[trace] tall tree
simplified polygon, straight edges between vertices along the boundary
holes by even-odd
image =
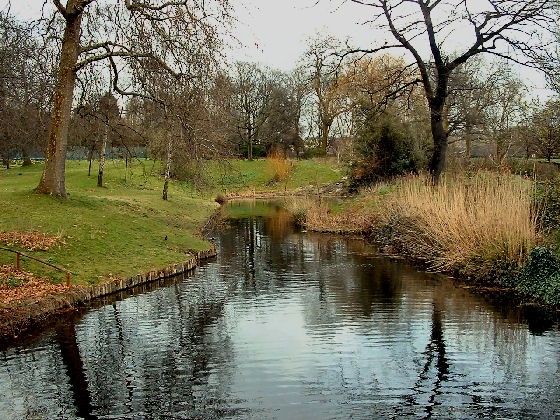
[[[433,152],[429,167],[433,181],[437,183],[444,167],[448,141],[448,132],[445,122],[446,103],[450,78],[453,72],[461,65],[477,54],[488,53],[520,61],[504,51],[504,47],[512,47],[527,53],[533,48],[530,44],[533,35],[542,27],[553,23],[552,9],[555,1],[545,0],[485,0],[477,3],[461,0],[370,0],[365,2],[361,0],[351,0],[357,4],[370,6],[375,10],[373,18],[391,33],[395,43],[389,43],[362,51],[373,53],[392,48],[403,48],[412,55],[418,68],[430,110],[430,121],[433,140]],[[466,47],[456,52],[450,42],[459,35]],[[428,48],[429,54],[423,53]]]
[[[278,71],[268,73],[271,81],[271,93],[267,111],[268,117],[262,129],[262,143],[268,154],[272,151],[281,151],[286,152],[292,150],[297,153],[302,147],[302,139],[300,133],[300,124],[302,104],[304,92],[303,87],[297,79],[297,74],[293,74],[289,75]]]
[[[315,93],[316,99],[318,126],[321,150],[323,154],[327,153],[330,132],[335,119],[341,114],[349,110],[350,106],[338,73],[340,62],[336,55],[340,48],[340,42],[335,38],[331,36],[319,37],[310,39],[308,47],[305,53],[304,60],[308,67],[310,82]]]
[[[107,145],[113,127],[120,116],[120,112],[117,100],[112,94],[108,92],[99,99],[98,106],[98,117],[101,121],[102,125],[101,128],[102,134],[102,138],[100,150],[100,158],[98,176],[98,187],[103,187],[103,181],[105,162],[105,158]]]
[[[447,110],[446,114],[447,120],[448,134],[456,137],[455,141],[464,140],[465,146],[464,158],[471,158],[474,140],[483,136],[495,117],[492,113],[496,101],[500,100],[501,89],[504,79],[503,75],[512,75],[504,62],[486,63],[481,56],[473,58],[457,68],[450,77],[448,98],[446,105]]]
[[[220,34],[217,27],[227,19],[229,13],[227,0],[176,0],[127,0],[98,5],[94,0],[68,0],[64,6],[60,0],[52,0],[57,19],[61,19],[64,27],[50,129],[45,158],[45,166],[37,192],[66,197],[65,170],[68,131],[77,73],[90,65],[103,61],[108,61],[112,70],[113,89],[120,94],[140,95],[144,86],[140,83],[135,85],[133,89],[128,89],[119,78],[123,74],[149,69],[164,71],[177,77],[188,76],[191,67],[204,64],[197,62],[198,55],[209,49],[218,48]],[[193,56],[193,44],[199,46]]]
[[[551,99],[533,113],[533,137],[535,146],[540,155],[547,159],[550,162],[553,157],[560,152],[560,101]]]
[[[237,62],[235,66],[235,72],[233,76],[233,89],[235,121],[239,135],[243,143],[247,145],[247,156],[249,160],[253,160],[253,146],[258,140],[261,129],[269,117],[270,106],[273,84],[268,74],[257,66],[255,63],[241,62]]]
[[[491,104],[487,107],[488,116],[486,124],[488,134],[494,145],[494,157],[496,164],[503,165],[512,147],[516,143],[515,135],[518,132],[514,129],[518,124],[525,107],[524,100],[525,87],[521,80],[515,75],[512,68],[505,63],[503,63],[496,74],[491,86],[488,87],[491,97]]]
[[[43,55],[35,38],[35,33],[32,25],[18,21],[3,10],[0,14],[0,154],[7,164],[12,153],[22,152],[26,165],[31,163],[27,152],[32,148],[38,150],[42,148],[43,137],[46,126],[45,115],[49,107],[49,101],[50,75],[47,70],[48,62]]]

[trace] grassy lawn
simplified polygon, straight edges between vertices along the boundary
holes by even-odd
[[[242,191],[250,189],[271,191],[284,189],[284,185],[268,185],[270,178],[265,161],[234,161],[227,165],[210,164],[208,170],[214,185],[204,192],[197,192],[190,183],[174,181],[170,184],[169,201],[161,200],[163,181],[157,174],[159,164],[144,160],[134,161],[127,170],[123,161],[108,161],[106,165],[104,188],[97,188],[97,163],[93,165],[91,178],[87,176],[87,161],[67,161],[67,189],[70,199],[66,201],[33,193],[42,173],[42,165],[38,164],[25,168],[16,166],[9,170],[0,169],[0,198],[2,205],[0,216],[0,231],[40,231],[50,236],[60,236],[66,245],[45,251],[24,251],[74,272],[72,279],[73,284],[93,284],[113,276],[126,277],[185,261],[192,252],[209,248],[210,244],[195,235],[196,230],[210,216],[217,206],[213,199],[218,191]],[[287,185],[288,189],[337,181],[344,173],[337,164],[314,161],[304,161],[295,163],[295,169]],[[54,282],[63,282],[64,276],[52,269],[24,258],[22,268],[37,274],[52,277]],[[15,255],[0,251],[0,264],[14,263]]]
[[[282,183],[269,183],[273,176],[273,170],[265,159],[251,161],[243,160],[236,160],[224,165],[216,163],[211,164],[209,171],[216,187],[216,190],[228,193],[251,190],[260,191],[280,191],[286,188],[290,190],[309,185],[320,186],[338,181],[345,175],[345,167],[329,160],[311,160],[295,161],[293,173],[289,177],[286,184]]]

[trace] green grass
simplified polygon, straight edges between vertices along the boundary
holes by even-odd
[[[41,175],[42,165],[0,171],[0,199],[4,205],[0,218],[0,231],[21,231],[38,230],[50,235],[61,235],[68,245],[46,251],[34,251],[29,253],[74,272],[72,282],[76,284],[92,284],[111,276],[129,276],[187,260],[190,252],[209,248],[209,243],[193,235],[197,228],[213,211],[216,205],[207,199],[195,196],[190,188],[174,182],[171,187],[170,201],[166,202],[161,199],[162,180],[155,176],[144,176],[141,165],[136,163],[124,181],[125,170],[122,162],[109,162],[106,172],[105,187],[98,189],[96,176],[87,177],[87,163],[71,161],[67,166],[67,189],[70,194],[69,201],[32,193]],[[51,276],[56,281],[63,281],[63,276],[54,270],[24,258],[22,267],[37,274]],[[13,254],[0,252],[0,263],[13,263]]]
[[[123,161],[108,161],[106,165],[104,188],[97,188],[97,163],[93,165],[91,178],[87,176],[87,161],[67,161],[67,187],[69,201],[32,193],[38,184],[43,167],[40,163],[28,168],[16,166],[8,170],[0,168],[0,200],[2,204],[0,215],[0,231],[25,231],[38,230],[50,235],[63,237],[67,246],[28,253],[74,272],[72,284],[93,284],[114,276],[127,277],[187,260],[192,252],[209,248],[210,244],[195,235],[196,230],[210,216],[217,206],[213,199],[218,191],[268,190],[283,190],[284,186],[268,185],[269,178],[265,161],[233,161],[222,170],[217,163],[209,163],[209,175],[218,182],[205,192],[197,192],[193,185],[187,182],[171,181],[168,202],[161,199],[163,180],[158,174],[161,166],[150,161],[132,161],[127,170]],[[306,185],[323,184],[336,181],[342,177],[342,170],[338,165],[316,161],[303,161],[295,163],[295,170],[287,185],[289,189]],[[23,268],[36,274],[49,276],[56,282],[64,281],[64,275],[48,267],[24,258],[22,262]],[[0,251],[0,264],[15,263],[14,254]],[[227,183],[221,184],[225,176]]]
[[[224,191],[228,193],[252,190],[259,191],[284,191],[285,183],[269,183],[273,177],[272,170],[265,159],[251,161],[243,160],[234,160],[227,164],[219,164],[214,162],[209,165],[209,173],[217,191]],[[328,160],[303,160],[294,162],[294,170],[286,184],[286,189],[291,190],[309,185],[320,186],[338,181],[345,175],[345,168],[341,165]]]

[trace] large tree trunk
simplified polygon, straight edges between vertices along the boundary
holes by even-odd
[[[321,150],[323,154],[323,155],[327,156],[328,144],[328,138],[330,130],[330,124],[327,122],[322,122],[321,129]]]
[[[71,113],[76,74],[74,67],[76,65],[80,47],[79,42],[82,12],[67,16],[63,40],[54,98],[52,117],[45,158],[45,165],[39,186],[35,192],[54,195],[67,198],[65,183],[65,166],[67,147],[67,139]],[[76,0],[68,0],[67,10],[75,10]]]
[[[251,161],[253,160],[253,137],[254,133],[251,126],[249,125],[247,129],[248,141],[248,160]]]
[[[434,96],[428,100],[430,111],[431,129],[434,145],[433,153],[429,167],[429,171],[431,175],[432,183],[435,185],[439,184],[440,177],[444,169],[448,144],[448,135],[447,112],[446,101],[448,94],[448,89],[449,71],[443,68],[438,68],[438,78]]]
[[[110,126],[106,125],[100,152],[100,163],[98,175],[98,187],[102,187],[103,185],[103,180],[105,161],[106,150],[108,138],[109,127]]]
[[[168,200],[168,188],[170,176],[172,160],[173,142],[173,138],[171,132],[167,135],[169,136],[168,141],[167,159],[165,175],[165,179],[163,191],[163,200]]]
[[[32,166],[33,164],[33,162],[31,160],[27,151],[27,147],[23,146],[22,149],[23,162],[22,166]]]
[[[467,124],[467,125],[465,129],[465,137],[466,149],[464,157],[468,159],[471,158],[472,152],[472,128],[470,124]]]
[[[431,128],[434,144],[433,154],[430,162],[429,169],[432,178],[432,182],[437,185],[444,168],[448,143],[448,133],[444,125],[443,110],[443,106],[438,107],[431,108]]]

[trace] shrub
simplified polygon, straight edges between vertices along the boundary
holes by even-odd
[[[559,166],[553,163],[541,162],[533,159],[509,158],[505,161],[503,165],[499,165],[490,158],[459,158],[451,156],[447,159],[446,166],[446,172],[463,173],[468,172],[475,173],[484,170],[489,171],[509,173],[525,177],[534,179],[538,181],[549,181],[557,179],[560,174],[560,170]]]
[[[549,249],[542,247],[536,247],[531,252],[528,263],[522,269],[518,280],[517,289],[523,293],[543,300],[552,305],[560,305],[560,265],[554,255]]]
[[[252,149],[252,155],[253,159],[256,159],[266,157],[266,147],[260,144],[253,144]],[[249,156],[249,145],[247,145],[243,153],[243,158],[248,158]]]
[[[384,115],[380,118],[366,120],[359,130],[356,141],[356,150],[357,160],[351,164],[351,188],[355,190],[360,186],[370,184],[380,180],[402,175],[418,172],[421,159],[419,150],[415,145],[412,137],[403,124],[388,116]]]
[[[537,212],[538,210],[538,221],[540,229],[546,232],[549,232],[557,228],[560,221],[560,190],[555,182],[541,182],[537,184],[534,196],[534,207]]]
[[[295,197],[285,198],[281,206],[286,209],[291,215],[296,226],[302,227],[306,226],[307,219],[307,215],[310,210],[316,206],[317,202],[309,198]]]
[[[208,170],[206,161],[191,159],[186,159],[175,163],[172,165],[172,177],[175,179],[192,183],[197,191],[204,191],[213,188],[213,181]]]
[[[323,157],[325,156],[325,152],[319,147],[315,147],[313,148],[308,148],[302,153],[300,157],[303,159],[311,159],[319,157]]]
[[[226,196],[220,193],[216,196],[215,201],[216,202],[221,205],[225,204],[228,200]]]

